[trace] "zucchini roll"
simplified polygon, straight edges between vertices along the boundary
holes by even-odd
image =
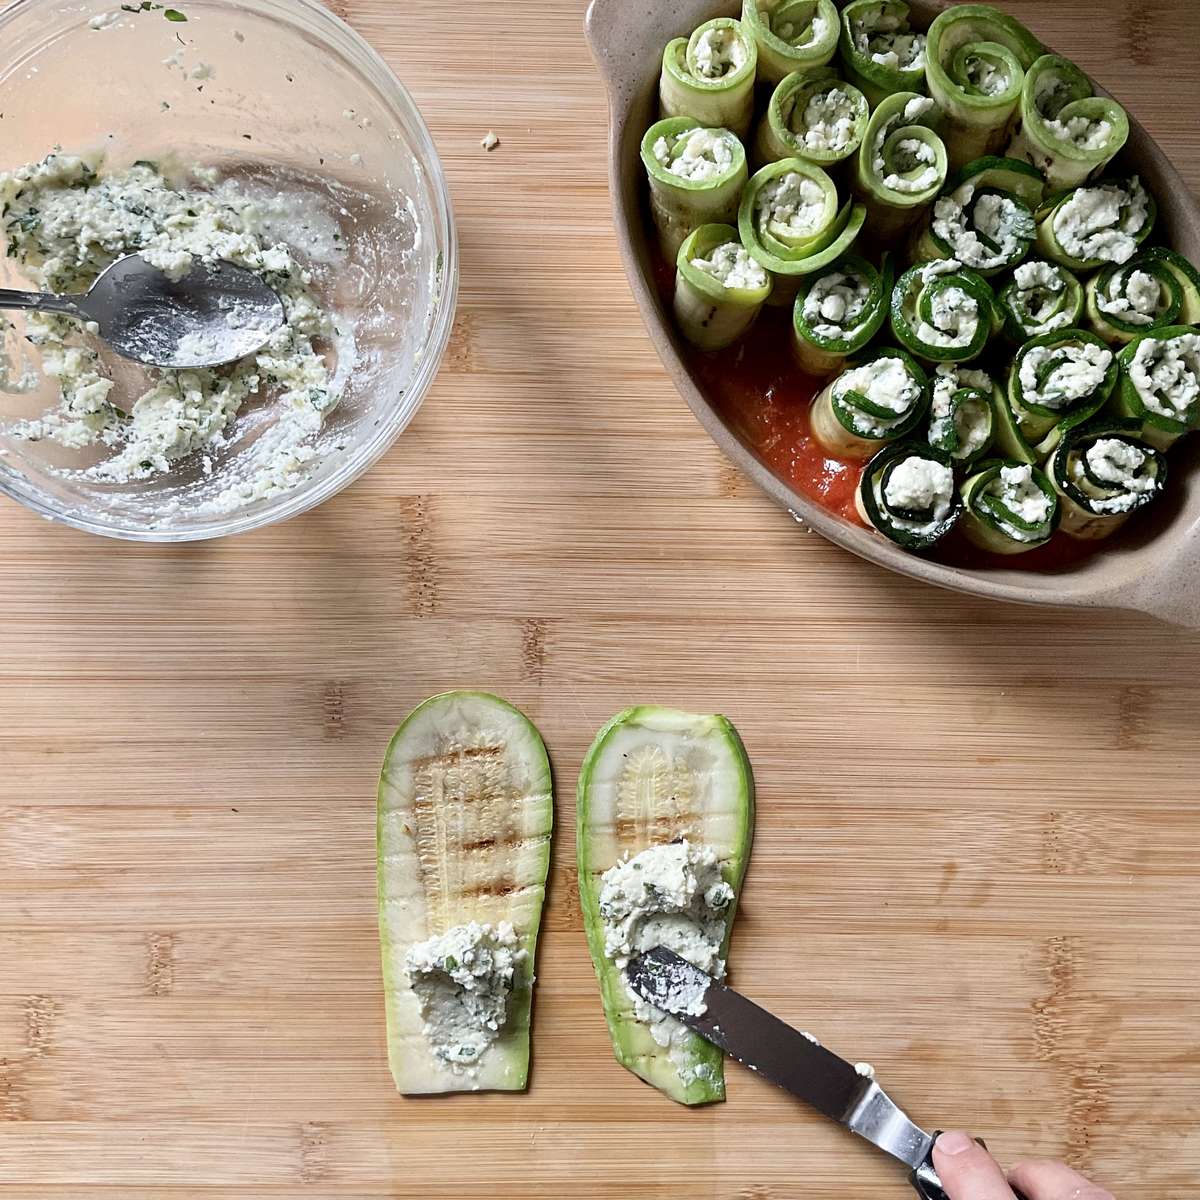
[[[758,128],[755,151],[759,160],[765,163],[795,156],[827,167],[848,157],[860,146],[869,120],[867,101],[858,89],[840,79],[829,69],[819,69],[809,74],[795,73],[786,77],[776,88]]]
[[[1154,447],[1164,450],[1185,433],[1200,427],[1200,332],[1189,326],[1174,326],[1141,335],[1126,346],[1118,356],[1120,378],[1115,407],[1121,416],[1142,422],[1143,437]]]
[[[928,442],[936,451],[946,454],[955,467],[969,467],[984,456],[993,445],[996,416],[1003,399],[1000,387],[986,372],[952,364],[939,364],[932,379],[930,421],[928,429]]]
[[[1112,534],[1134,512],[1146,506],[1161,494],[1167,477],[1167,464],[1164,455],[1140,437],[1140,425],[1136,421],[1096,422],[1068,432],[1048,464],[1048,474],[1060,498],[1061,530],[1078,539],[1099,539]]]
[[[998,154],[1008,142],[1026,79],[1026,72],[1042,52],[1042,45],[1022,24],[987,4],[961,4],[938,14],[928,30],[926,75],[930,92],[944,113],[942,131],[953,168],[957,169],[981,156]]]
[[[827,451],[836,456],[851,459],[867,459],[886,443],[904,437],[920,423],[928,407],[927,377],[921,367],[904,351],[888,347],[879,350],[857,365],[846,370],[823,389],[813,402],[811,425],[814,436]]]
[[[1037,245],[1044,256],[1075,271],[1089,271],[1110,263],[1123,264],[1133,257],[1154,226],[1157,211],[1154,201],[1136,175],[1127,180],[1113,179],[1082,187],[1051,197],[1038,213]]]
[[[728,130],[699,127],[691,118],[675,117],[656,122],[646,133],[641,144],[641,157],[649,178],[651,209],[664,255],[673,262],[684,239],[701,224],[732,221],[736,217],[740,197],[748,176],[745,153],[741,142]]]
[[[891,301],[891,328],[897,340],[912,354],[931,362],[966,362],[977,357],[986,346],[994,328],[995,300],[991,287],[982,276],[952,258],[914,265],[897,280]]]
[[[843,369],[848,357],[861,351],[879,330],[887,313],[892,284],[892,268],[886,256],[881,272],[863,258],[850,254],[803,280],[794,305],[794,342],[801,367],[810,374],[824,376]]]
[[[754,258],[776,277],[769,303],[779,305],[793,303],[801,277],[822,269],[848,249],[860,231],[865,217],[864,206],[847,201],[839,210],[837,188],[824,169],[794,157],[767,165],[751,177],[743,192],[738,219],[741,241]]]
[[[1002,406],[996,440],[1009,457],[1028,463],[1039,461],[1057,445],[1065,424],[1072,427],[1093,416],[1107,401],[1117,382],[1117,362],[1111,350],[1094,334],[1075,328],[1034,337],[1018,351],[1010,370],[1006,405]]]
[[[856,497],[856,508],[864,521],[884,536],[908,550],[919,551],[927,549],[949,532],[961,514],[961,502],[956,492],[953,468],[948,456],[931,447],[909,442],[888,445],[876,454],[864,469]]]
[[[730,18],[717,18],[700,25],[690,37],[674,39],[665,48],[659,89],[661,113],[664,117],[686,116],[703,125],[730,129],[740,137],[747,136],[752,122],[757,56],[756,42],[738,21]]]
[[[925,76],[926,42],[925,36],[912,30],[909,23],[909,5],[901,0],[851,0],[842,11],[842,24],[839,47],[846,76],[866,96],[873,108],[887,96],[898,91],[917,91],[923,88]]]
[[[839,31],[838,14],[832,0],[744,0],[741,22],[755,40],[758,56],[758,75],[760,79],[775,84],[794,72],[811,71],[830,62],[837,50]]]
[[[1045,189],[1039,172],[1028,164],[1002,158],[982,158],[965,166],[934,204],[932,216],[912,250],[916,261],[952,258],[988,277],[1017,265],[1026,256],[1037,232],[1034,215]]]
[[[1028,69],[1021,95],[1021,124],[1008,150],[1010,156],[1030,163],[1042,171],[1051,190],[1075,187],[1104,166],[1118,153],[1128,138],[1129,126],[1125,110],[1111,99],[1094,96],[1089,78],[1069,60],[1053,54],[1044,54]]]
[[[963,513],[962,528],[969,540],[982,548],[998,554],[1016,554],[1028,551],[1048,542],[1056,527],[1059,507],[1057,493],[1044,472],[1031,464],[994,460],[984,464],[980,470],[965,481],[962,487]]]
[[[1026,260],[1014,270],[1012,279],[998,294],[998,303],[1006,334],[1013,343],[1022,344],[1031,338],[1080,324],[1084,308],[1084,289],[1075,276],[1064,267],[1041,260]]]
[[[1094,331],[1111,344],[1126,344],[1139,334],[1179,323],[1183,300],[1183,288],[1169,263],[1160,256],[1140,255],[1123,265],[1109,264],[1088,281],[1086,295],[1088,323]]]
[[[1200,272],[1187,258],[1173,250],[1165,247],[1156,246],[1142,251],[1141,257],[1165,264],[1175,277],[1181,289],[1181,307],[1179,318],[1181,324],[1200,325]]]
[[[692,232],[681,246],[678,254],[674,311],[679,328],[689,342],[704,350],[715,350],[730,345],[750,327],[770,292],[771,282],[767,271],[751,257],[740,243],[736,228],[722,224],[707,224]]]
[[[905,91],[890,95],[880,103],[871,116],[854,165],[854,190],[867,206],[871,236],[876,242],[886,242],[912,223],[926,206],[933,201],[945,182],[948,163],[945,146],[930,122],[936,119],[936,104],[929,98]]]

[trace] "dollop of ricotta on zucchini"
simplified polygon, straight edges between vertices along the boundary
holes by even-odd
[[[716,246],[707,258],[699,257],[690,259],[691,266],[711,276],[728,289],[759,289],[765,287],[768,281],[767,271],[752,258],[741,244],[733,241]]]
[[[816,335],[825,338],[849,338],[855,335],[867,318],[867,309],[870,298],[870,288],[866,280],[856,273],[839,270],[820,277],[813,284],[804,299],[803,314],[805,320]]]
[[[853,23],[852,32],[856,48],[877,64],[899,70],[914,70],[925,65],[926,37],[922,34],[911,31],[907,20],[896,13],[883,10],[882,7],[866,9]]]
[[[1111,351],[1089,341],[1051,346],[1033,346],[1023,357],[1019,374],[1024,399],[1054,409],[1066,407],[1089,395],[1101,386],[1113,358]]]
[[[660,137],[653,146],[653,154],[662,167],[679,178],[697,182],[701,182],[717,178],[727,173],[733,164],[733,135],[723,129],[697,128],[684,134],[672,144],[664,137]]]
[[[1129,377],[1147,409],[1159,415],[1177,420],[1186,420],[1187,411],[1200,397],[1200,334],[1186,333],[1176,337],[1161,339],[1150,336],[1139,342],[1128,368]]]
[[[1098,260],[1120,264],[1129,260],[1139,247],[1135,236],[1143,229],[1149,214],[1149,196],[1135,175],[1128,184],[1113,182],[1079,188],[1059,206],[1052,219],[1053,232],[1065,252],[1073,258],[1081,260]]]
[[[800,237],[816,232],[824,212],[825,194],[817,183],[806,176],[791,171],[763,185],[757,200],[759,228],[774,227],[791,236]]]
[[[694,53],[698,72],[704,79],[719,80],[737,71],[746,63],[747,55],[746,46],[733,30],[725,27],[717,27],[708,30],[697,40]]]
[[[911,374],[903,360],[897,357],[881,356],[865,364],[845,371],[833,384],[833,395],[850,408],[850,415],[855,427],[854,432],[862,436],[880,436],[898,424],[920,399],[921,387]],[[871,403],[894,413],[894,417],[881,418],[862,412],[853,406],[852,393],[866,397]]]

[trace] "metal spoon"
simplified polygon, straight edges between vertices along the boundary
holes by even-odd
[[[136,254],[117,259],[98,277],[87,293],[66,295],[33,293],[0,288],[0,307],[59,313],[97,324],[99,333],[120,355],[146,365],[178,369],[219,366],[256,353],[287,319],[281,298],[252,271],[225,261],[207,262],[197,257],[187,274],[175,281]]]

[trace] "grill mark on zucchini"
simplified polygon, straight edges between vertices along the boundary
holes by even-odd
[[[644,830],[651,845],[669,841],[676,837],[693,836],[693,823],[687,819],[694,814],[694,776],[685,763],[670,761],[658,746],[647,746],[629,763],[618,784],[614,829],[621,842],[634,841],[637,833]]]

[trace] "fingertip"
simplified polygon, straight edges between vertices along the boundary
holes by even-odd
[[[940,1134],[935,1142],[934,1148],[935,1154],[946,1156],[955,1156],[968,1151],[977,1146],[970,1135],[963,1131],[952,1130]]]

